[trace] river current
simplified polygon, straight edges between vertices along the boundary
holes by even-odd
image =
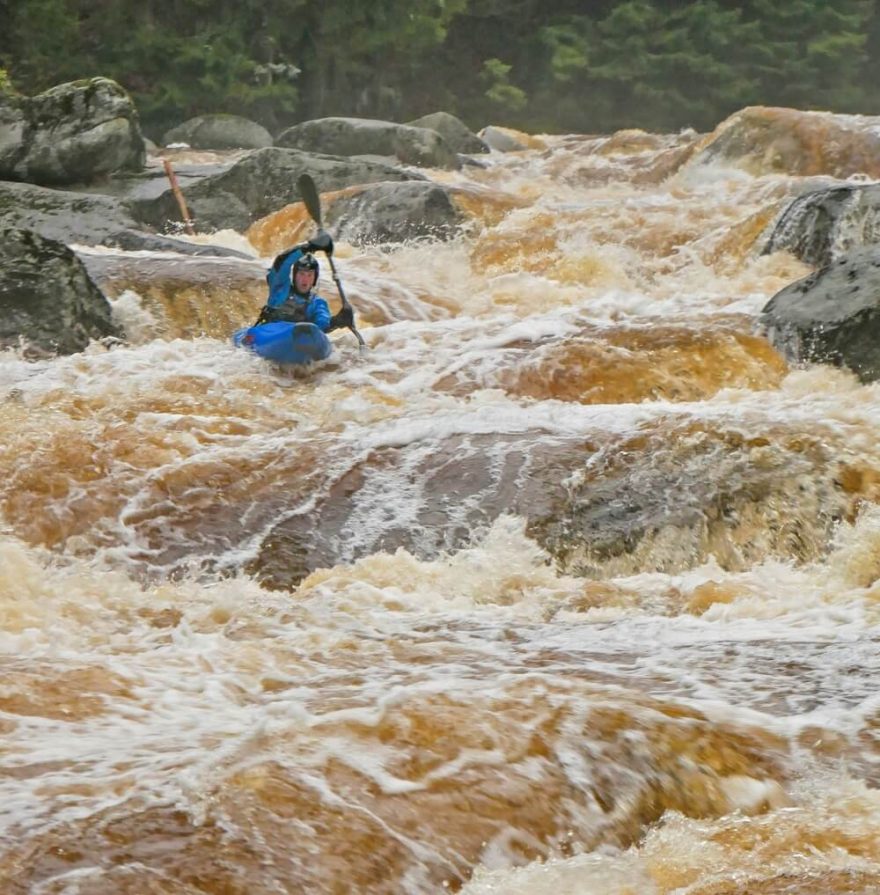
[[[263,271],[275,252],[312,232],[302,206],[291,206],[243,233],[195,237],[240,249],[250,258],[205,258],[80,248],[130,341],[36,362],[10,350],[0,354],[0,885],[3,895],[245,895],[463,892],[467,895],[807,895],[880,892],[880,392],[839,368],[789,366],[758,333],[757,318],[770,296],[812,269],[786,252],[762,253],[770,226],[790,200],[810,189],[877,177],[878,172],[807,167],[793,137],[760,156],[701,157],[697,134],[611,136],[531,136],[527,151],[487,156],[481,165],[427,175],[450,188],[469,221],[455,240],[368,247],[338,242],[335,262],[369,348],[361,355],[349,332],[334,333],[335,356],[305,373],[289,374],[230,346],[229,332],[254,318],[264,299]],[[877,121],[846,119],[855,143]],[[339,307],[326,266],[318,289]]]

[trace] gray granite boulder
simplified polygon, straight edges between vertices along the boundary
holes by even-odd
[[[0,96],[0,179],[51,185],[63,185],[92,182],[120,170],[142,168],[145,160],[145,148],[135,108],[128,94],[115,82],[106,78],[94,78],[60,85],[34,97]]]
[[[112,321],[109,302],[90,278],[83,264],[67,246],[30,231],[14,228],[0,229],[0,348],[24,346],[26,353],[33,355],[68,354],[82,350],[93,339],[122,336]]]
[[[194,149],[211,149],[218,150],[242,148],[247,149],[259,149],[271,146],[273,142],[271,134],[262,125],[240,116],[228,114],[211,114],[192,118],[165,133],[162,143],[166,146],[176,143],[185,143]]]
[[[228,228],[243,231],[258,219],[301,199],[297,185],[298,176],[309,173],[322,191],[335,190],[360,184],[382,181],[422,180],[421,176],[378,162],[305,153],[278,147],[269,147],[249,154],[224,172],[206,177],[181,187],[190,212],[198,229],[203,231]],[[141,223],[161,230],[181,219],[177,204],[169,188],[157,198],[131,201],[131,208]]]
[[[11,226],[36,231],[45,237],[70,244],[75,243],[92,245],[104,243],[114,233],[137,226],[135,220],[118,200],[108,196],[65,191],[24,183],[0,182],[0,226]]]
[[[880,379],[880,248],[870,247],[855,250],[777,293],[763,309],[760,322],[773,345],[792,361],[826,363],[853,370],[864,383]]]
[[[439,133],[450,147],[456,152],[465,154],[486,153],[490,151],[489,146],[466,126],[461,120],[447,112],[440,111],[422,117],[407,123],[411,126],[430,129]]]
[[[764,254],[785,249],[807,263],[818,266],[828,264],[837,257],[857,247],[880,244],[880,184],[865,185],[847,185],[812,191],[794,199],[777,219],[764,250]]]
[[[448,239],[453,237],[465,218],[456,206],[448,189],[441,185],[429,182],[372,183],[356,191],[335,197],[328,205],[324,222],[338,238],[355,244],[397,242],[413,239]]]
[[[397,158],[404,164],[416,166],[457,169],[460,165],[457,154],[435,130],[373,119],[330,117],[304,122],[287,129],[276,137],[276,145],[300,150],[342,156],[370,155]]]
[[[493,126],[488,126],[479,131],[479,138],[494,151],[505,152],[520,151],[529,147],[517,139],[509,132],[505,129]]]
[[[191,255],[237,255],[241,254],[219,246],[199,245],[143,231],[128,210],[126,202],[111,196],[58,190],[24,183],[0,182],[0,227],[12,227],[34,231],[48,239],[60,241],[70,246],[83,245],[115,246],[132,251],[143,250],[172,252]]]

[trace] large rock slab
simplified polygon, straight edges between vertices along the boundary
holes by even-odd
[[[848,185],[812,191],[793,200],[778,218],[764,250],[765,254],[785,249],[808,264],[823,266],[852,249],[864,246],[880,244],[880,184],[865,185]]]
[[[838,115],[828,112],[802,111],[793,109],[756,106],[741,110],[724,121],[698,145],[687,167],[716,166],[738,168],[756,176],[775,173],[785,173],[798,176],[826,175],[842,178],[864,173],[872,178],[880,178],[880,117]]]
[[[415,239],[449,239],[454,237],[465,218],[454,203],[451,191],[442,185],[427,182],[373,184],[337,197],[328,206],[326,225],[341,239],[355,244],[398,242]]]
[[[626,576],[648,571],[680,572],[713,558],[723,568],[739,572],[770,558],[810,562],[825,554],[850,498],[839,483],[840,468],[825,441],[796,430],[748,440],[740,432],[684,429],[671,439],[667,422],[598,455],[594,446],[577,439],[544,439],[535,433],[454,436],[431,443],[383,448],[365,456],[335,482],[316,481],[325,471],[311,466],[309,477],[292,479],[284,490],[291,506],[302,506],[306,495],[320,495],[304,513],[288,514],[265,537],[249,571],[269,587],[290,588],[315,568],[349,562],[378,551],[392,552],[401,547],[426,560],[467,544],[474,532],[505,513],[525,518],[528,533],[566,573],[592,578]],[[388,513],[380,489],[395,493],[405,487],[412,509],[403,516]],[[329,456],[326,465],[332,469],[336,458]]]
[[[59,85],[34,97],[0,96],[0,179],[51,185],[88,183],[120,170],[141,168],[145,160],[145,148],[135,108],[129,96],[119,84],[107,78],[95,78]]]
[[[191,255],[241,255],[231,250],[219,246],[199,245],[143,231],[138,223],[128,211],[126,203],[110,196],[58,190],[24,183],[0,182],[0,227],[14,227],[33,231],[48,239],[59,241],[69,245],[95,245],[114,246],[133,251],[160,251]]]
[[[439,111],[408,122],[410,126],[434,130],[440,134],[453,151],[464,154],[485,153],[490,152],[490,147],[474,133],[459,119],[450,113]]]
[[[792,361],[826,363],[853,370],[864,383],[880,379],[880,248],[870,247],[855,250],[777,293],[763,309],[760,322],[773,345]]]
[[[14,347],[23,342],[27,353],[40,355],[51,354],[69,354],[82,350],[93,339],[122,335],[112,321],[109,303],[92,281],[82,263],[70,249],[58,241],[47,239],[31,231],[13,228],[0,229],[0,348]]]
[[[331,483],[316,480],[335,465],[332,453],[320,464],[309,465],[308,472],[287,483],[284,492],[292,506],[306,494],[319,495],[306,514],[288,514],[268,531],[248,571],[268,588],[291,589],[310,572],[380,551],[392,552],[402,547],[425,559],[468,544],[472,532],[507,512],[527,517],[551,512],[553,498],[561,499],[563,492],[558,471],[583,464],[585,451],[580,445],[556,443],[545,448],[535,446],[533,438],[479,435],[465,438],[456,435],[432,445],[378,449],[357,462],[341,479]],[[393,493],[407,478],[414,492],[413,513],[403,518],[377,509],[388,505],[387,499],[377,499],[374,483],[378,472]],[[486,463],[488,456],[504,455],[504,462]],[[368,520],[352,530],[351,519]],[[276,518],[282,514],[272,508]]]
[[[0,183],[0,226],[13,226],[36,231],[45,237],[67,243],[101,244],[114,234],[137,226],[135,220],[118,200],[107,196],[65,191],[23,183]]]
[[[150,321],[137,320],[126,334],[129,341],[142,341],[146,338],[193,338],[206,335],[226,341],[235,328],[254,321],[267,296],[264,264],[252,258],[236,257],[200,257],[175,253],[152,254],[108,251],[93,252],[81,250],[78,254],[93,281],[113,303],[130,290],[137,294],[139,307],[149,313]],[[114,305],[117,319],[122,318],[126,326],[124,306]]]
[[[402,163],[417,166],[455,169],[461,166],[456,153],[436,130],[370,119],[330,117],[304,122],[287,129],[276,137],[276,145],[312,152],[343,156],[369,155],[398,158]]]
[[[213,149],[218,150],[242,148],[249,149],[260,149],[273,145],[272,136],[262,125],[240,116],[228,114],[215,114],[194,117],[169,130],[163,137],[163,144],[167,146],[177,143],[185,143],[193,149]]]
[[[383,163],[300,152],[287,148],[269,147],[249,154],[223,173],[209,176],[182,188],[190,212],[198,229],[203,231],[229,228],[244,232],[251,223],[289,204],[301,200],[296,180],[303,173],[310,174],[321,190],[333,190],[355,185],[380,181],[424,180],[421,176]],[[131,203],[134,214],[142,223],[160,230],[181,220],[175,198],[169,188],[156,199],[136,200]]]
[[[453,238],[466,218],[455,204],[452,191],[445,186],[429,182],[413,181],[409,182],[385,182],[355,187],[325,195],[322,200],[324,225],[332,231],[335,238],[355,244],[395,243],[415,239],[432,239],[443,240]],[[274,234],[285,231],[291,209],[285,208],[257,222],[248,232],[248,239],[261,250],[272,251]]]

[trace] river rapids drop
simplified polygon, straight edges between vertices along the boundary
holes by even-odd
[[[0,890],[6,895],[247,895],[464,892],[468,895],[814,895],[880,892],[880,393],[841,369],[789,367],[755,328],[766,300],[811,269],[786,252],[761,254],[763,234],[792,197],[840,181],[784,157],[771,172],[728,160],[686,161],[697,136],[626,133],[607,137],[534,137],[530,149],[431,177],[451,189],[469,222],[455,240],[370,248],[339,244],[335,260],[370,350],[361,357],[350,333],[336,332],[333,358],[304,373],[287,374],[230,345],[229,332],[253,318],[264,299],[263,271],[274,253],[309,232],[299,205],[249,234],[215,234],[248,248],[253,260],[80,249],[129,335],[129,343],[46,361],[0,354]],[[326,268],[318,289],[339,306]]]

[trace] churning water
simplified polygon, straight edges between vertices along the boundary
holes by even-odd
[[[370,349],[364,357],[344,330],[329,363],[293,376],[231,347],[227,334],[253,317],[263,300],[262,272],[273,253],[309,231],[299,205],[244,233],[212,236],[252,247],[253,261],[82,249],[130,334],[129,345],[32,363],[9,351],[0,356],[0,884],[3,895],[274,895],[278,893],[420,893],[463,890],[468,895],[759,895],[880,892],[880,404],[878,390],[835,368],[790,369],[755,330],[756,315],[772,294],[810,270],[787,253],[760,254],[767,228],[791,199],[811,188],[841,182],[777,153],[771,170],[750,156],[704,161],[695,134],[659,137],[633,132],[607,137],[536,137],[531,149],[432,177],[450,188],[470,221],[456,240],[369,249],[340,244],[335,260]]]

